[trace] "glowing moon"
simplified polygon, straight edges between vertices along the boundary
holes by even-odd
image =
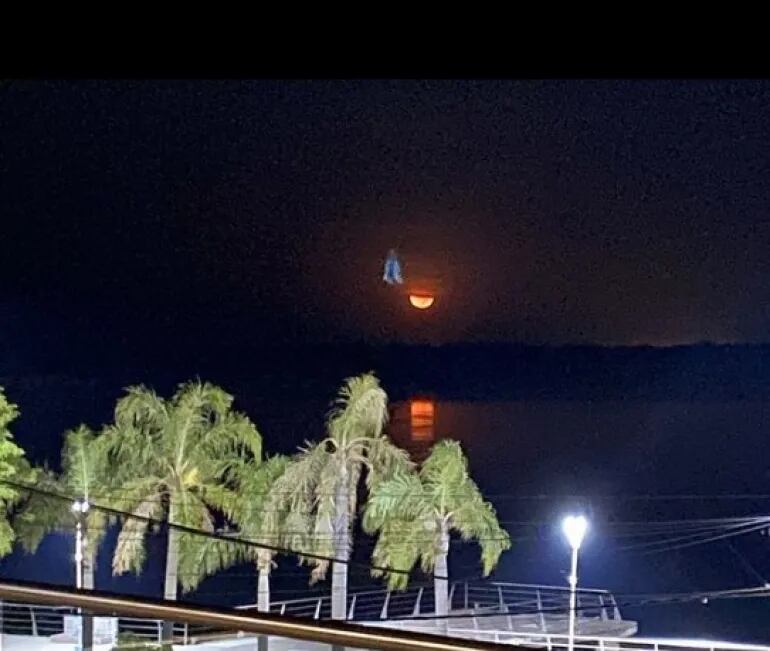
[[[433,304],[435,300],[435,296],[428,294],[410,294],[409,297],[410,304],[414,307],[418,309],[424,310],[430,308]]]

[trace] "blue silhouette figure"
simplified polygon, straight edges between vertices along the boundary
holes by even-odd
[[[403,279],[401,273],[401,266],[395,249],[391,249],[389,252],[385,262],[383,280],[390,285],[397,284],[403,284]]]

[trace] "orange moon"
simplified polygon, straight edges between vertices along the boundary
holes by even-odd
[[[430,308],[434,304],[435,298],[433,295],[425,294],[410,294],[409,297],[410,304],[414,307],[418,309],[423,310]]]

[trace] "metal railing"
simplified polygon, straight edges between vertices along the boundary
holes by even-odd
[[[0,605],[0,633],[39,636],[49,636],[62,633],[64,626],[64,616],[74,614],[76,609],[65,607],[43,607],[31,604],[9,603],[5,602]]]
[[[78,608],[93,615],[108,616],[155,621],[162,620],[209,627],[214,630],[237,632],[259,636],[272,636],[352,648],[380,651],[502,651],[505,647],[500,644],[456,639],[397,630],[374,629],[347,623],[327,622],[257,613],[245,613],[241,611],[197,606],[168,601],[131,598],[107,593],[49,587],[21,582],[0,582],[0,599],[4,608],[10,600],[13,606],[30,604],[51,609],[63,607],[70,609]]]
[[[68,607],[56,607],[8,602],[1,602],[0,607],[0,633],[15,635],[24,635],[48,637],[64,633],[64,617],[77,615],[77,609]],[[160,641],[162,630],[162,620],[125,617],[118,617],[118,632],[153,641]],[[174,626],[174,637],[184,643],[192,643],[216,632],[214,628],[205,626],[181,623]]]
[[[569,588],[540,585],[497,582],[453,582],[450,586],[450,609],[455,612],[486,611],[495,610],[508,615],[536,615],[544,621],[548,617],[563,617],[569,612]],[[434,588],[430,585],[412,588],[402,591],[373,590],[348,594],[347,619],[351,621],[367,621],[414,617],[432,613],[434,609]],[[597,618],[603,621],[620,621],[622,618],[614,596],[606,590],[580,589],[577,593],[578,617]],[[316,619],[329,619],[331,612],[331,596],[325,595],[271,603],[270,612],[283,615],[309,617]],[[256,610],[257,604],[247,604],[238,608],[246,610]]]
[[[770,646],[763,645],[718,641],[689,639],[593,636],[578,635],[574,636],[574,649],[595,651],[689,651],[693,650],[714,651],[770,651]],[[501,644],[540,648],[545,648],[549,651],[559,650],[568,648],[569,635],[512,632],[504,630],[493,630],[481,631],[474,629],[450,628],[453,637],[493,642]]]
[[[559,631],[559,621],[566,617],[569,605],[569,588],[530,584],[453,582],[450,587],[450,603],[453,614],[467,614],[469,618],[455,623],[461,628],[469,623],[474,629],[525,630]],[[355,622],[373,622],[390,620],[389,626],[399,627],[399,620],[431,615],[435,611],[433,586],[418,586],[404,591],[371,590],[348,594],[347,620]],[[73,608],[4,603],[0,612],[0,632],[27,635],[52,636],[63,632],[64,616],[76,614]],[[605,590],[580,589],[578,596],[579,618],[621,622],[621,616],[613,595]],[[327,621],[331,616],[331,600],[329,595],[271,603],[271,614]],[[163,620],[126,617],[118,617],[118,633],[155,641],[160,640]],[[222,632],[211,626],[180,623],[174,627],[174,636],[181,644],[192,643],[218,635]],[[251,611],[256,610],[256,605],[250,604],[237,609]],[[490,616],[499,613],[500,617]]]

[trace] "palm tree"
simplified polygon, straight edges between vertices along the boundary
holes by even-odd
[[[19,414],[17,406],[6,399],[3,389],[0,386],[0,557],[10,553],[15,539],[15,533],[9,522],[6,515],[11,507],[18,503],[22,496],[16,488],[4,482],[8,481],[25,482],[33,481],[35,474],[24,457],[24,451],[14,441],[8,426]]]
[[[294,537],[285,541],[286,546],[303,552],[336,559],[332,562],[332,618],[345,620],[347,597],[347,563],[350,557],[352,524],[356,511],[359,483],[364,470],[367,488],[399,472],[406,472],[411,466],[406,452],[394,446],[383,432],[387,419],[387,396],[373,373],[346,379],[340,390],[336,402],[327,419],[327,437],[317,444],[308,444],[275,482],[268,503],[268,510],[287,513],[284,526]],[[324,578],[328,570],[329,560],[304,559],[312,565],[311,583]]]
[[[271,492],[275,482],[283,473],[291,461],[289,457],[277,455],[261,463],[256,458],[242,465],[235,480],[234,497],[224,508],[225,515],[238,527],[232,531],[226,531],[224,535],[232,535],[235,540],[227,541],[216,538],[202,538],[197,548],[190,548],[180,558],[181,582],[183,590],[188,591],[196,588],[202,579],[219,571],[240,563],[254,562],[257,572],[257,603],[259,612],[270,612],[270,592],[269,581],[276,551],[267,547],[279,547],[291,541],[291,532],[285,533],[284,522],[289,513],[267,505],[271,500]]]
[[[397,574],[374,570],[373,575],[386,575],[390,589],[403,589],[407,586],[409,572],[419,561],[422,571],[434,573],[435,606],[436,616],[448,615],[448,556],[451,530],[458,531],[463,540],[475,540],[480,544],[484,576],[488,575],[496,565],[502,552],[510,548],[510,537],[500,526],[493,506],[483,498],[477,486],[469,476],[467,460],[458,442],[444,439],[433,447],[429,456],[417,473],[402,473],[375,486],[366,505],[362,527],[367,533],[379,535],[373,554],[373,565],[399,570]]]
[[[47,468],[40,469],[36,485],[47,492],[67,495],[79,499],[101,501],[107,494],[106,479],[108,475],[99,439],[86,425],[80,425],[77,429],[66,432],[62,452],[62,473],[58,476]],[[15,521],[15,525],[19,539],[26,551],[34,554],[45,535],[54,531],[74,531],[78,521],[70,506],[60,499],[41,493],[31,492]],[[91,507],[85,516],[85,528],[83,544],[83,588],[94,590],[94,571],[96,554],[106,532],[108,518],[103,510]]]
[[[140,518],[124,517],[113,559],[113,573],[139,572],[145,560],[144,539],[148,529],[147,519],[160,519],[165,513],[169,524],[166,560],[164,597],[172,600],[177,598],[179,559],[192,557],[201,544],[201,536],[180,531],[174,524],[214,532],[212,509],[221,512],[234,497],[229,484],[238,467],[251,458],[260,459],[262,438],[246,415],[231,411],[233,397],[210,383],[192,382],[180,386],[171,399],[166,400],[144,386],[131,387],[115,406],[115,424],[105,429],[106,448],[120,496],[113,499],[113,505]],[[165,623],[164,639],[171,639],[170,623]]]
[[[290,463],[289,457],[278,455],[267,460],[257,469],[244,478],[238,487],[238,495],[234,508],[228,514],[237,526],[241,537],[263,545],[275,547],[283,546],[283,541],[290,541],[291,533],[286,531],[284,525],[288,512],[279,508],[280,500],[271,499],[271,491]],[[251,546],[246,548],[247,556],[255,562],[258,576],[257,603],[259,612],[270,612],[270,596],[269,577],[274,564],[273,558],[276,552],[270,549]],[[271,502],[276,503],[274,509]]]

